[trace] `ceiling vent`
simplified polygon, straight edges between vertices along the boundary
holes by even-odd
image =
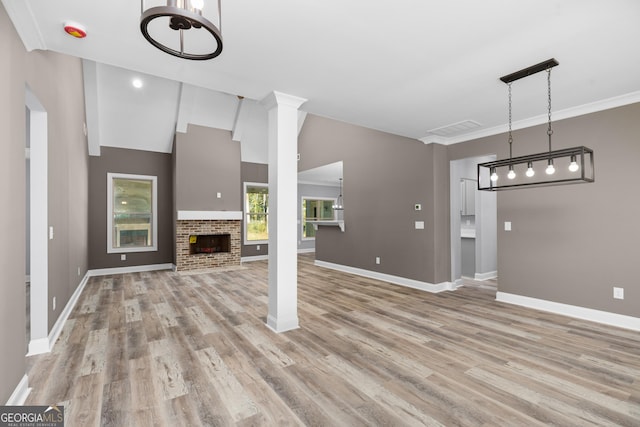
[[[466,133],[481,126],[481,124],[472,120],[466,120],[462,121],[427,131],[427,134],[431,135],[435,135],[443,137],[449,137],[458,135]]]

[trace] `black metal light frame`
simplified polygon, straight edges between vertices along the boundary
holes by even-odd
[[[496,191],[513,189],[523,187],[538,187],[582,183],[589,183],[595,181],[593,150],[583,146],[575,147],[511,158],[482,163],[477,165],[478,183],[478,190]],[[552,175],[546,175],[544,168],[550,160],[554,161],[557,171]],[[535,172],[537,178],[523,176],[528,166],[537,164],[539,166]],[[580,166],[577,172],[569,172],[562,170],[563,165],[568,167],[572,159]],[[518,171],[518,178],[511,180],[506,177],[510,166]],[[500,178],[496,182],[490,179],[492,171],[496,171]],[[559,159],[567,159],[563,162],[558,162]]]
[[[143,35],[152,45],[166,53],[180,58],[194,60],[206,60],[215,58],[221,54],[223,47],[223,43],[221,31],[221,9],[220,0],[218,0],[218,27],[202,15],[202,11],[191,7],[191,0],[167,0],[167,6],[157,6],[144,10],[144,0],[141,0],[141,6],[142,14],[140,20],[140,28]],[[184,41],[184,31],[195,31],[200,29],[207,31],[212,36],[216,43],[216,49],[211,52],[203,54],[191,53],[185,50]],[[177,32],[179,38],[180,50],[173,49],[161,43],[150,35],[148,29],[149,24],[154,20],[163,17],[167,17],[171,18],[171,23],[168,28]]]
[[[549,150],[545,152],[516,157],[511,157],[511,149],[509,158],[477,164],[478,190],[493,191],[508,190],[526,187],[540,187],[581,183],[590,183],[595,181],[594,160],[593,150],[582,146],[551,151],[551,107],[550,74],[549,75],[549,127],[547,132],[549,140]],[[547,71],[560,64],[554,58],[548,60],[499,78],[501,81],[509,85],[514,81],[542,71]],[[556,172],[550,174],[545,173],[544,167],[550,165],[557,166]],[[508,178],[508,171],[518,171],[513,179]],[[573,172],[563,167],[571,164],[575,165]],[[529,177],[524,171],[528,169],[533,172]],[[511,111],[509,117],[509,124],[511,130]],[[495,173],[496,180],[491,179],[491,175]],[[512,140],[510,135],[510,149]]]

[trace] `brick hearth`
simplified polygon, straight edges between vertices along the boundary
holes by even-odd
[[[241,242],[241,220],[178,220],[176,234],[176,267],[177,271],[183,271],[219,267],[240,266]],[[222,234],[225,233],[230,234],[230,252],[204,253],[191,255],[189,245],[189,235],[196,235]]]

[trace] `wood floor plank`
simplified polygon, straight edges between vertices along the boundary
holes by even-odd
[[[420,425],[472,426],[527,426],[640,425],[640,333],[496,302],[496,281],[468,282],[456,291],[433,294],[314,266],[313,255],[301,255],[298,266],[299,328],[279,335],[265,326],[268,301],[268,262],[251,262],[240,268],[203,271],[187,274],[168,271],[121,274],[90,278],[50,354],[28,357],[30,393],[27,404],[64,404],[68,425],[109,426],[397,426]]]
[[[206,348],[195,352],[212,386],[220,396],[235,422],[254,416],[259,412],[256,405],[247,394],[238,380],[213,348]]]

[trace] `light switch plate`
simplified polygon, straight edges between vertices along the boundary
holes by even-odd
[[[504,226],[504,230],[507,231],[511,231],[512,229],[512,225],[510,221],[505,221]]]
[[[424,221],[415,221],[415,229],[423,229],[425,228]]]

